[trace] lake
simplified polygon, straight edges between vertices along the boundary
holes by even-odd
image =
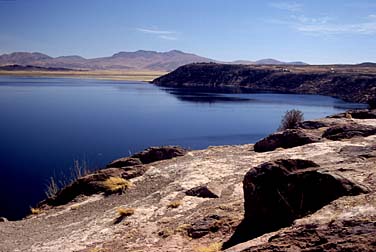
[[[150,146],[169,145],[179,145],[193,149],[201,149],[213,145],[238,144],[252,143],[274,131],[278,128],[282,116],[287,110],[295,108],[303,111],[306,119],[318,118],[343,111],[349,108],[364,107],[364,105],[347,103],[334,98],[312,95],[225,93],[194,92],[190,90],[165,89],[141,82],[112,81],[85,79],[52,78],[0,77],[0,215],[12,219],[20,218],[26,214],[29,208],[45,197],[44,193],[48,177],[69,173],[75,160],[84,161],[93,169],[97,169],[114,159],[138,152]]]

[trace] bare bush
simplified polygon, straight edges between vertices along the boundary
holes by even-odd
[[[295,109],[291,109],[293,110],[286,111],[286,112],[281,121],[281,124],[279,128],[277,129],[280,131],[288,129],[292,129],[297,128],[298,124],[304,120],[304,115],[302,111]]]
[[[47,185],[46,183],[46,188],[45,193],[48,198],[54,197],[60,190],[78,179],[90,173],[92,171],[88,168],[86,160],[84,160],[80,162],[79,160],[74,160],[73,163],[73,167],[70,168],[70,174],[66,174],[68,173],[62,171],[57,177],[56,174],[49,179]]]

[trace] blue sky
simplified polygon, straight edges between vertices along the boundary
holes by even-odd
[[[376,0],[337,0],[293,1],[209,0],[191,0],[187,1],[169,0],[69,0],[60,1],[47,0],[0,0],[0,54],[16,51],[42,52],[52,56],[71,55],[79,55],[89,58],[107,56],[120,51],[150,50],[165,51],[176,49],[197,54],[219,60],[225,60],[273,58],[288,61],[295,61],[299,60],[314,64],[341,63],[357,63],[367,61],[376,61]]]

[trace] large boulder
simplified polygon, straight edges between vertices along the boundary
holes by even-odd
[[[303,145],[320,141],[320,138],[310,134],[305,133],[302,129],[289,129],[284,131],[274,133],[259,141],[254,145],[254,150],[257,152],[263,152],[272,151],[280,147],[285,148],[290,148]]]
[[[187,152],[187,150],[179,146],[163,146],[161,147],[151,147],[147,149],[132,156],[133,158],[137,158],[144,164],[146,164],[162,160],[169,159],[176,157],[185,155]]]
[[[376,127],[365,125],[358,124],[352,123],[354,124],[346,124],[334,126],[329,128],[323,133],[322,137],[332,140],[336,140],[347,139],[357,136],[367,137],[368,136],[376,134]]]
[[[273,162],[267,162],[255,167],[248,171],[243,180],[244,199],[245,199],[244,205],[245,211],[244,219],[260,232],[269,232],[291,224],[295,219],[300,218],[319,209],[334,200],[342,196],[349,195],[356,195],[367,192],[367,189],[337,175],[320,171],[317,164],[309,160],[289,159],[284,160],[277,160]]]
[[[172,158],[185,155],[187,152],[187,150],[179,146],[163,146],[159,147],[151,147],[141,152],[135,154],[129,157],[121,158],[113,161],[106,166],[109,167],[125,167],[142,164],[148,164],[153,162]]]

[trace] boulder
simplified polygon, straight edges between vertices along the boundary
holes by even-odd
[[[8,219],[4,217],[0,217],[0,222],[8,222]]]
[[[338,175],[333,174],[320,171],[317,164],[309,160],[289,159],[277,161],[264,163],[248,171],[243,180],[244,199],[245,199],[244,205],[245,211],[244,220],[249,223],[260,232],[270,232],[289,225],[296,219],[316,211],[330,202],[342,196],[349,195],[355,195],[368,192],[367,189],[352,182]]]
[[[274,133],[259,141],[254,145],[254,150],[257,152],[263,152],[272,151],[280,147],[285,148],[290,148],[303,145],[320,141],[320,138],[310,134],[305,133],[302,129],[289,129],[284,131]]]
[[[187,150],[179,146],[164,146],[160,147],[151,147],[141,152],[131,156],[134,158],[138,158],[143,164],[147,164],[158,161],[172,158],[185,155],[187,152]]]
[[[113,167],[118,168],[122,167],[126,167],[143,164],[148,164],[157,161],[174,158],[175,157],[182,156],[186,154],[187,150],[179,146],[164,146],[160,147],[151,147],[141,152],[135,154],[129,157],[121,158],[113,161],[107,165],[108,168]]]
[[[365,125],[358,124],[352,123],[354,124],[346,124],[334,126],[329,128],[323,133],[322,137],[332,140],[336,140],[347,139],[357,136],[359,136],[366,137],[371,135],[376,134],[376,127]]]
[[[206,185],[202,185],[190,189],[185,192],[186,195],[190,196],[194,196],[204,198],[219,198],[220,192],[213,192],[216,191],[216,190]]]
[[[327,123],[322,122],[320,121],[306,121],[298,123],[298,128],[307,129],[316,129],[324,127],[326,127],[331,126]]]

